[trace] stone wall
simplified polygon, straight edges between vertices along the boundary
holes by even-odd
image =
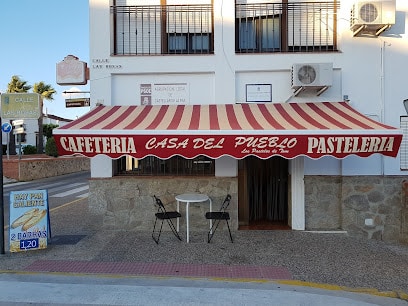
[[[306,230],[344,230],[351,236],[408,244],[408,190],[404,193],[402,187],[404,177],[362,176],[351,176],[347,177],[333,176],[305,176],[305,218]],[[227,193],[232,194],[232,201],[229,209],[231,216],[232,230],[238,230],[238,178],[192,177],[112,177],[114,178],[90,179],[89,209],[92,214],[101,216],[104,229],[123,230],[152,230],[153,226],[155,209],[152,195],[158,195],[171,210],[176,208],[176,194],[196,192],[208,194],[212,199],[214,211],[218,208]],[[189,213],[191,222],[190,231],[208,231],[208,222],[203,215],[210,209],[207,203],[191,204]],[[181,213],[185,217],[185,203],[180,206]],[[181,228],[185,227],[185,218],[180,219]]]
[[[44,155],[24,155],[19,160],[18,156],[13,156],[8,159],[3,156],[3,175],[10,178],[20,181],[29,181],[37,179],[62,175],[82,171],[90,171],[90,159],[85,157],[57,157],[57,158]]]
[[[211,197],[213,204],[213,210],[218,210],[227,193],[231,194],[232,200],[229,207],[229,211],[232,216],[231,229],[238,229],[237,186],[237,178],[195,177],[115,177],[104,179],[90,179],[89,210],[92,214],[99,215],[103,218],[103,225],[104,229],[125,230],[146,230],[150,231],[153,229],[154,215],[157,210],[154,204],[153,195],[160,197],[167,210],[175,210],[177,203],[174,196],[184,193],[203,193]],[[190,218],[190,231],[208,231],[209,223],[204,216],[209,207],[209,203],[190,204],[189,214]],[[185,217],[185,203],[180,203],[180,213]],[[180,222],[181,228],[185,228],[185,218],[181,217]],[[166,224],[163,229],[170,230]]]
[[[402,184],[404,177],[378,176],[305,176],[305,183],[306,230],[346,230],[349,235],[353,236],[392,242],[408,243],[408,214]]]

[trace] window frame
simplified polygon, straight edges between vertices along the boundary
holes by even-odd
[[[281,50],[282,40],[282,29],[281,25],[282,15],[278,14],[272,15],[266,15],[254,17],[248,17],[236,18],[236,31],[238,35],[237,44],[237,49],[239,53],[268,52],[272,52]],[[249,46],[245,48],[242,44],[242,25],[246,25],[250,24],[254,29],[253,33],[250,38],[253,40]],[[271,30],[272,34],[272,41],[273,43],[272,47],[264,47],[265,37],[268,39],[270,31],[267,31],[266,36],[265,35],[264,26],[269,29],[267,22],[272,20],[274,23]],[[275,25],[277,22],[277,39],[274,34],[275,31]],[[275,47],[274,41],[277,41],[278,47]],[[251,48],[252,44],[254,46]]]
[[[203,53],[208,54],[210,51],[210,49],[211,33],[168,33],[167,35],[167,39],[168,53],[171,54],[198,54]],[[197,37],[206,37],[207,39],[207,48],[194,48],[194,38],[196,38]],[[184,48],[171,48],[172,40],[172,38],[184,38]]]
[[[138,176],[143,177],[150,176],[215,176],[215,160],[202,155],[195,158],[189,159],[177,155],[167,159],[163,159],[153,156],[148,156],[142,159],[137,159],[130,156],[121,157],[115,161],[115,176]]]

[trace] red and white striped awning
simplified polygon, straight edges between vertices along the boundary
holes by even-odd
[[[320,102],[313,103],[228,104],[212,105],[178,105],[98,106],[82,117],[64,126],[54,130],[54,135],[60,155],[80,154],[90,157],[103,154],[115,159],[127,155],[137,158],[143,158],[150,155],[165,159],[177,155],[187,158],[193,158],[201,154],[215,159],[222,156],[231,156],[238,159],[251,155],[264,159],[277,155],[287,158],[302,156],[317,158],[327,155],[342,158],[353,154],[364,157],[377,153],[393,157],[397,156],[402,138],[402,130],[377,122],[363,115],[354,109],[346,102]]]

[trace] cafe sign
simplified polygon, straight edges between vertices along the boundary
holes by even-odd
[[[340,158],[353,154],[364,157],[377,153],[392,156],[397,152],[401,139],[388,135],[378,136],[332,135],[328,136],[316,135],[283,135],[263,136],[241,135],[173,135],[152,136],[142,135],[125,136],[117,135],[94,135],[72,136],[55,135],[60,155],[66,155],[79,154],[90,157],[102,154],[114,158],[128,155],[138,158],[143,158],[149,155],[153,155],[160,158],[168,158],[175,155],[180,155],[190,159],[200,155],[205,155],[212,158],[216,158],[226,155],[240,159],[250,155],[255,155],[261,158],[267,158],[277,155],[287,158],[292,158],[302,155],[317,158],[328,155]]]

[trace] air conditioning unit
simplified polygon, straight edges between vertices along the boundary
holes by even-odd
[[[313,88],[319,88],[328,87],[332,85],[333,63],[300,63],[292,65],[292,88],[295,89],[312,87]]]
[[[372,0],[370,1],[358,1],[354,3],[351,9],[350,28],[353,32],[364,30],[375,31],[381,30],[377,35],[395,23],[396,0]]]

